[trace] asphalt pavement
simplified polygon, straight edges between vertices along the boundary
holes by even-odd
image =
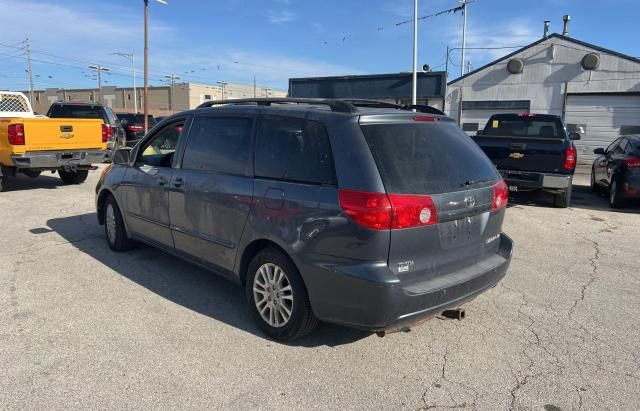
[[[94,187],[100,172],[92,172],[86,184],[65,187],[55,175],[15,179],[11,191],[0,193],[0,409],[204,409],[219,408],[242,409],[518,409],[561,410],[640,409],[640,207],[619,211],[609,210],[606,199],[588,191],[586,175],[577,177],[571,209],[555,209],[549,197],[518,195],[511,199],[503,230],[516,241],[511,268],[502,283],[466,305],[466,320],[434,319],[408,332],[379,336],[324,323],[313,334],[288,346],[266,339],[255,326],[244,301],[243,290],[221,278],[145,245],[119,255],[109,250],[94,211]]]

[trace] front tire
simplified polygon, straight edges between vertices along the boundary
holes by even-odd
[[[113,196],[109,195],[105,202],[104,209],[104,219],[105,233],[109,247],[114,251],[118,252],[127,251],[133,248],[134,242],[128,237],[121,212]]]
[[[281,341],[292,341],[309,333],[317,326],[318,322],[312,311],[306,287],[296,267],[288,257],[280,251],[274,248],[268,248],[259,252],[252,260],[248,267],[246,282],[246,298],[256,322],[263,332],[273,339]]]
[[[592,191],[597,193],[599,190],[599,188],[596,182],[595,177],[595,170],[593,167],[591,173],[591,178],[590,187]]]
[[[570,206],[572,190],[572,186],[570,185],[563,193],[557,194],[554,195],[554,206],[560,208],[566,208]]]
[[[66,184],[73,185],[82,183],[87,179],[88,175],[88,170],[79,170],[71,171],[59,170],[58,173],[62,181]]]

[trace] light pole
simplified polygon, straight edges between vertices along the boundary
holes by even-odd
[[[180,77],[175,75],[176,74],[171,73],[170,75],[163,76],[166,78],[170,80],[170,93],[169,110],[173,112],[174,112],[174,88],[175,80],[180,79]]]
[[[97,74],[98,86],[98,97],[99,103],[103,103],[102,89],[101,72],[106,71],[104,72],[109,71],[109,68],[104,67],[99,64],[95,65],[91,65],[87,67],[94,70],[96,70]]]
[[[462,38],[461,57],[461,68],[460,75],[463,76],[464,74],[464,66],[466,42],[466,36],[467,14],[467,0],[460,0],[462,4],[463,22]]]
[[[144,131],[146,135],[148,128],[148,10],[149,0],[144,0],[144,91],[143,95],[144,119]],[[164,0],[155,0],[160,3],[167,5],[167,2]]]
[[[222,93],[221,100],[224,101],[225,97],[225,86],[230,83],[223,81],[216,81],[217,84],[220,84]]]
[[[413,43],[413,62],[412,85],[412,104],[415,105],[417,104],[417,64],[418,30],[418,0],[414,0],[414,27],[413,36],[414,34]]]
[[[133,83],[134,103],[134,110],[137,115],[138,111],[137,97],[136,78],[135,59],[133,53],[110,53],[113,55],[117,55],[126,58],[131,61],[132,65],[132,75]]]

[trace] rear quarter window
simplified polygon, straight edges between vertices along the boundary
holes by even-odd
[[[369,124],[360,126],[374,158],[387,192],[401,194],[436,194],[463,190],[472,184],[490,184],[500,179],[494,166],[478,146],[455,123],[413,123]]]
[[[261,119],[256,143],[255,164],[255,173],[257,177],[261,177],[315,184],[336,184],[336,180],[332,154],[328,134],[323,124],[315,121],[277,116],[265,116]]]

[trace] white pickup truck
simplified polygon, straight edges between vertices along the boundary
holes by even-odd
[[[0,91],[0,192],[5,189],[8,178],[20,173],[34,178],[39,176],[42,171],[58,172],[61,179],[68,184],[78,184],[85,181],[89,171],[95,164],[103,162],[105,158],[107,141],[112,137],[112,130],[110,126],[103,124],[102,120],[84,119],[48,118],[34,115],[30,103],[24,94],[18,92]]]

